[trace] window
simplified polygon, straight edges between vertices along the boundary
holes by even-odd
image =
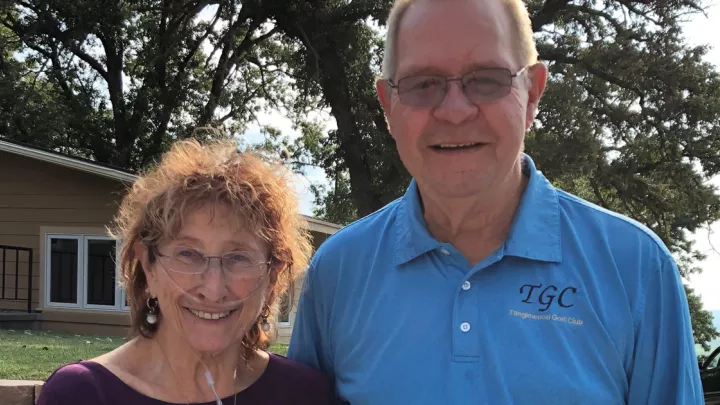
[[[718,368],[720,364],[720,348],[718,348],[714,353],[714,357],[713,357],[707,361],[706,370],[713,370]]]
[[[82,308],[86,309],[125,310],[125,295],[117,283],[119,273],[116,264],[118,245],[115,240],[107,236],[95,235],[67,235],[47,234],[46,239],[46,278],[46,304],[51,307]]]
[[[283,327],[290,327],[290,315],[292,307],[290,300],[290,296],[286,293],[282,298],[280,305],[278,317],[278,326]]]

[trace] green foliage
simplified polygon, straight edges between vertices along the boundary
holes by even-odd
[[[239,1],[220,1],[165,2],[158,0],[145,0],[136,2],[84,0],[31,0],[6,2],[0,8],[0,24],[5,42],[16,44],[16,51],[4,52],[10,62],[0,67],[3,73],[2,100],[13,100],[16,93],[23,96],[3,109],[7,113],[2,136],[83,156],[130,169],[138,169],[160,154],[173,140],[189,136],[195,126],[223,126],[229,134],[240,133],[262,108],[261,102],[272,105],[285,96],[279,73],[261,70],[261,60],[274,58],[285,49],[270,43],[278,31],[267,27],[267,13],[257,7],[241,5]],[[41,124],[31,123],[16,117],[35,117]]]

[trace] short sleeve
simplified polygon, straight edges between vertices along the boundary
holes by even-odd
[[[38,405],[80,405],[91,404],[104,405],[105,402],[100,393],[95,375],[86,367],[80,363],[74,363],[62,367],[56,370],[47,380],[43,386],[35,404]]]
[[[325,328],[327,318],[322,303],[322,296],[318,296],[319,282],[316,278],[320,269],[318,256],[316,256],[307,273],[299,299],[297,313],[294,321],[293,330],[288,351],[288,358],[307,365],[321,371],[334,378],[329,345]]]
[[[686,293],[677,267],[672,259],[667,257],[662,260],[660,271],[649,271],[644,287],[644,298],[636,316],[637,320],[633,366],[629,376],[629,384],[628,405],[700,405],[704,403]]]

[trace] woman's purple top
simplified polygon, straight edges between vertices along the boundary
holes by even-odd
[[[90,361],[81,361],[60,367],[49,378],[42,389],[36,405],[169,405],[170,403],[148,397],[136,391],[100,364]],[[335,403],[328,380],[319,371],[275,354],[270,354],[270,359],[266,369],[257,381],[237,395],[237,404],[266,405],[294,404],[299,405],[322,405]],[[231,396],[223,399],[223,405],[232,405],[235,397]],[[216,405],[214,400],[201,405]]]

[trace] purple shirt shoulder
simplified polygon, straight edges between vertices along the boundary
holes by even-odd
[[[79,361],[59,367],[48,379],[38,398],[37,405],[123,405],[127,404],[142,405],[169,405],[170,403],[149,397],[137,392],[100,364],[90,361]],[[237,404],[268,405],[281,405],[285,404],[304,405],[322,405],[335,403],[333,391],[327,378],[317,370],[279,355],[271,354],[266,370],[255,383],[237,395]],[[231,396],[223,399],[223,405],[232,405],[235,399]],[[215,405],[214,401],[196,405]]]

